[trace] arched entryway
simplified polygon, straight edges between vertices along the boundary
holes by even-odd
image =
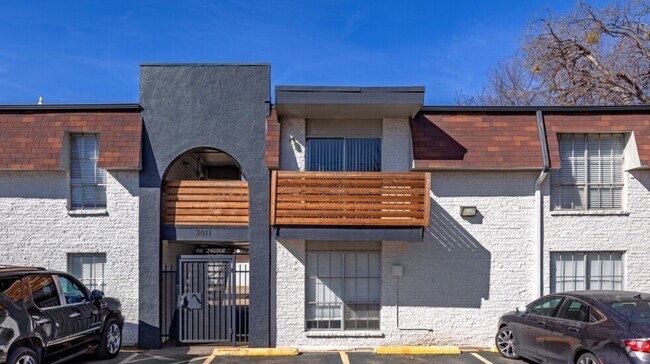
[[[160,311],[162,340],[184,343],[244,343],[248,341],[249,249],[248,233],[249,217],[248,184],[237,161],[228,154],[218,149],[203,147],[184,152],[171,163],[164,174],[162,190],[161,217],[162,240],[161,245],[161,300]]]

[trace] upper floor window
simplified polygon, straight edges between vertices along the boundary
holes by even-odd
[[[559,170],[553,170],[551,174],[551,204],[553,209],[572,209],[576,210],[599,209],[622,209],[623,175],[623,152],[625,139],[623,134],[559,134],[558,139],[561,165]]]
[[[83,210],[106,209],[106,171],[97,166],[99,147],[99,134],[71,134],[71,164],[70,173],[71,205],[71,210]]]
[[[343,171],[376,172],[381,171],[381,138],[308,138],[306,149],[306,170],[311,171]]]

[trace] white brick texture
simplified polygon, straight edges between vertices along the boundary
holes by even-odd
[[[305,242],[297,240],[276,241],[277,304],[277,345],[305,347],[364,347],[380,345],[413,344],[446,344],[492,346],[497,320],[501,314],[533,299],[534,187],[537,172],[437,172],[432,174],[431,225],[426,229],[424,242],[382,242],[381,338],[370,332],[345,332],[332,337],[313,337],[312,333],[305,332]],[[477,206],[479,213],[476,217],[464,219],[460,217],[459,210],[462,205]],[[398,281],[392,275],[392,265],[402,265],[405,273]]]
[[[107,215],[68,215],[68,173],[64,171],[42,172],[21,171],[17,172],[0,171],[0,264],[43,266],[50,269],[67,271],[67,253],[105,253],[107,257],[105,269],[105,294],[120,299],[126,319],[123,344],[130,345],[137,343],[138,302],[138,171],[108,171],[107,176]]]
[[[382,124],[382,171],[387,172],[404,172],[409,171],[411,164],[411,139],[409,121],[408,119],[383,119]]]

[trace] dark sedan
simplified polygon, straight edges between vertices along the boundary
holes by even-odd
[[[524,358],[543,363],[577,363],[582,364],[605,363],[650,363],[650,294],[624,291],[575,291],[548,295],[501,317],[496,338],[496,346],[502,356],[512,359]]]

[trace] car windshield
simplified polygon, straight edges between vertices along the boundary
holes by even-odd
[[[627,300],[607,303],[612,309],[620,314],[629,320],[634,323],[650,323],[650,300],[634,299],[636,300]]]

